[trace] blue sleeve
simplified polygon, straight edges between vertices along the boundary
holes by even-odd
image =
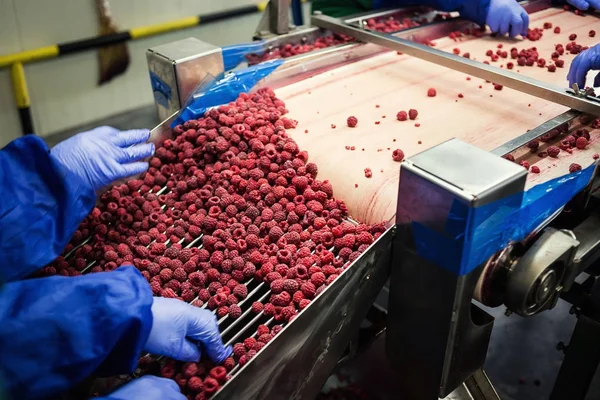
[[[427,0],[423,1],[407,0],[373,0],[373,8],[400,7],[420,5],[423,6],[428,6],[436,10],[450,12],[455,11],[459,12],[462,18],[469,20],[483,26],[485,25],[490,3],[490,0]]]
[[[0,252],[2,259],[0,265],[0,277],[5,281],[13,281],[24,277],[55,259],[62,251],[81,222],[94,206],[96,199],[93,189],[63,167],[51,156],[48,148],[42,139],[33,135],[28,135],[12,142],[0,151],[0,192],[2,196],[0,203]]]
[[[92,373],[100,375],[112,375],[132,372],[149,335],[152,323],[151,309],[153,298],[150,286],[136,268],[129,266],[120,268],[112,272],[104,272],[75,277],[58,276],[28,280],[6,284],[0,294],[0,367],[3,373],[4,386],[13,399],[25,400],[51,397],[64,391]]]

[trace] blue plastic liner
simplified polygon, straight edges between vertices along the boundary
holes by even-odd
[[[264,41],[257,41],[254,42],[222,47],[222,52],[224,64],[224,70],[228,71],[232,70],[245,61],[247,55],[252,54],[257,54],[262,55],[266,50]]]
[[[173,127],[191,119],[197,119],[203,116],[208,109],[231,102],[236,100],[240,93],[248,92],[260,81],[269,75],[285,62],[280,59],[275,59],[228,74],[227,76],[213,84],[204,86],[200,91],[194,94],[192,99],[187,106],[182,109],[179,115],[171,125]]]
[[[418,221],[412,221],[413,234],[417,253],[423,258],[459,275],[465,275],[479,266],[510,242],[522,240],[554,213],[567,203],[589,183],[595,170],[595,164],[583,170],[564,176],[536,186],[523,193],[516,194],[477,208],[471,208],[465,203],[455,200],[449,212],[444,231],[435,230]]]

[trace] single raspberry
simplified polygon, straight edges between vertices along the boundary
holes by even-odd
[[[398,121],[406,121],[408,119],[408,115],[406,111],[401,111],[397,113],[396,117]]]
[[[238,358],[246,354],[246,349],[243,343],[235,343],[233,347],[233,354]]]
[[[494,84],[494,89],[498,91],[499,91],[503,89],[503,85],[498,84]]]
[[[104,259],[108,262],[114,261],[113,262],[117,261],[119,257],[117,253],[117,252],[110,250],[112,251],[107,251],[104,255]]]
[[[306,299],[302,299],[299,303],[299,305],[298,305],[301,310],[305,308],[310,304],[310,300]]]
[[[559,153],[560,153],[560,148],[556,146],[549,146],[547,150],[547,152],[550,157],[557,158]]]
[[[227,369],[222,366],[218,366],[213,368],[209,371],[209,375],[220,382],[224,382],[226,378],[227,373]]]
[[[252,312],[257,313],[258,315],[258,313],[262,312],[264,307],[262,303],[258,302],[254,302],[251,307]]]
[[[182,372],[186,378],[190,378],[197,375],[198,371],[198,367],[196,363],[188,362],[183,365],[181,369]]]
[[[234,295],[239,299],[241,300],[246,298],[248,294],[248,290],[246,286],[242,284],[239,284],[235,286],[233,290],[233,295]]]
[[[227,306],[222,306],[217,309],[217,314],[218,318],[222,318],[229,314],[229,307]]]
[[[286,279],[283,283],[283,290],[287,291],[288,293],[292,293],[296,292],[299,288],[299,283],[292,279]]]
[[[244,355],[239,358],[238,362],[240,366],[244,366],[247,363],[248,359],[246,355]]]
[[[325,275],[321,272],[318,272],[311,275],[311,281],[314,285],[317,288],[323,285],[326,280],[326,279]]]
[[[281,293],[284,289],[284,282],[286,282],[282,279],[279,279],[272,281],[270,285],[271,291],[276,294]]]
[[[569,172],[572,173],[582,170],[582,166],[576,163],[571,163],[569,167]]]
[[[437,93],[436,90],[437,89],[431,88],[429,90],[428,88],[427,95],[429,97],[435,97]]]
[[[290,294],[284,291],[279,294],[273,295],[272,298],[272,304],[276,306],[283,307],[289,305],[291,298]]]
[[[252,338],[246,338],[243,343],[244,343],[245,348],[248,350],[254,350],[256,347],[256,339]]]
[[[267,343],[271,340],[272,340],[273,336],[269,333],[264,333],[258,336],[258,342],[266,344]]]
[[[589,37],[595,37],[596,32],[594,31],[596,30],[590,30],[588,34]]]
[[[282,309],[281,314],[282,318],[286,321],[290,321],[297,313],[295,307],[291,306],[287,306]]]
[[[218,391],[220,387],[219,383],[216,379],[209,377],[204,380],[204,392],[210,395]]]
[[[224,359],[223,366],[228,370],[226,371],[231,371],[235,366],[235,362],[233,358],[231,357],[230,357],[225,360]]]
[[[403,151],[399,149],[397,149],[393,151],[392,156],[393,160],[397,162],[401,162],[404,158],[404,156],[405,156]]]
[[[357,117],[351,116],[347,118],[347,125],[350,127],[356,127],[357,123],[358,123],[358,119],[356,118]]]
[[[235,319],[239,318],[242,314],[242,310],[237,304],[233,304],[229,306],[229,317],[233,319]]]
[[[262,324],[257,327],[257,335],[260,336],[265,334],[269,334],[270,333],[270,329],[265,325],[262,325]]]
[[[576,40],[577,36],[576,34],[572,34],[570,35],[569,36],[569,40],[573,41]]]
[[[530,163],[524,160],[520,162],[521,167],[522,166],[527,170],[529,170],[530,166]]]
[[[175,279],[181,282],[183,282],[187,280],[188,278],[188,276],[184,269],[180,267],[181,268],[177,268],[173,273],[173,279]]]
[[[160,371],[160,375],[165,378],[169,378],[170,379],[174,377],[175,375],[175,369],[174,365],[170,364],[166,364],[166,365],[162,367]]]
[[[540,170],[538,166],[532,166],[531,168],[531,172],[534,173],[540,173]]]
[[[579,149],[585,149],[587,146],[589,142],[584,136],[577,138],[576,143],[576,147]]]
[[[361,244],[365,244],[369,245],[369,244],[373,243],[374,239],[372,235],[368,232],[363,232],[359,233],[356,237],[356,243]]]
[[[561,33],[561,28],[558,26],[554,28],[554,33],[557,34]]]
[[[409,117],[411,120],[415,120],[416,119],[418,115],[418,111],[415,109],[410,109],[408,113]]]
[[[315,295],[316,289],[314,284],[310,282],[306,282],[302,284],[300,289],[304,295],[307,299],[312,299]]]

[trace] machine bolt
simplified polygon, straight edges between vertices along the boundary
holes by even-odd
[[[565,345],[564,342],[561,341],[557,343],[556,348],[559,351],[563,352],[563,354],[566,353],[567,349],[568,349],[568,345]]]
[[[569,314],[574,315],[576,315],[577,319],[579,317],[581,313],[581,309],[579,307],[573,306],[572,306],[569,311]]]

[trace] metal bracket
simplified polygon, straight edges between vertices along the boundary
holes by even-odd
[[[289,33],[295,26],[290,23],[290,0],[270,0],[267,5],[257,28],[255,35],[255,39],[263,39]]]

